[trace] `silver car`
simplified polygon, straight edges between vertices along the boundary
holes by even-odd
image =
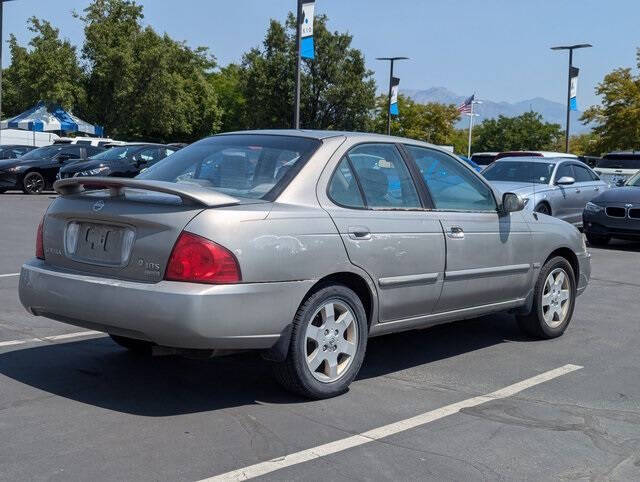
[[[578,226],[582,226],[582,213],[586,204],[601,193],[609,188],[608,184],[600,179],[596,173],[585,164],[576,159],[531,157],[509,157],[496,161],[481,173],[499,192],[514,192],[525,200],[527,211],[540,213],[553,216]]]
[[[74,178],[58,181],[55,187],[60,196],[51,204],[38,231],[36,257],[22,267],[19,292],[22,303],[30,313],[108,333],[119,344],[135,352],[170,351],[212,355],[254,348],[273,364],[277,378],[287,389],[316,399],[343,393],[360,370],[369,337],[510,310],[526,333],[543,339],[561,336],[572,317],[576,296],[584,291],[590,278],[590,257],[578,229],[557,219],[523,211],[523,200],[510,192],[501,196],[475,171],[445,151],[419,141],[370,134],[287,130],[234,133],[215,136],[198,142],[157,163],[135,179],[105,178]]]

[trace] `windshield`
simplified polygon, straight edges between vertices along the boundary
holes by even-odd
[[[48,159],[54,157],[58,152],[69,147],[66,145],[52,145],[35,149],[23,155],[20,159],[23,160],[37,160]]]
[[[277,196],[281,187],[286,186],[321,143],[317,140],[299,137],[242,134],[216,136],[199,141],[177,152],[149,168],[137,177],[139,179],[165,181],[186,184],[194,184],[228,194],[232,196],[272,200]]]
[[[134,153],[138,151],[142,147],[138,146],[122,146],[118,147],[113,147],[88,158],[94,160],[110,160],[131,159]]]
[[[548,184],[552,175],[554,167],[554,163],[517,161],[500,161],[492,164],[482,173],[485,178],[490,181],[500,181],[524,183]]]
[[[606,155],[601,159],[597,161],[596,168],[623,169],[640,169],[640,155],[633,156],[625,155]]]

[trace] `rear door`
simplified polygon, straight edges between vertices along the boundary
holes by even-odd
[[[374,281],[378,290],[381,323],[429,314],[433,311],[441,292],[445,260],[444,236],[437,216],[423,209],[423,204],[408,167],[397,146],[390,143],[367,143],[354,146],[342,157],[334,171],[326,193],[319,192],[320,201],[335,223],[345,246],[351,262],[366,271]]]
[[[456,159],[438,150],[415,146],[407,146],[429,191],[434,207],[433,213],[439,217],[445,234],[446,246],[446,264],[443,291],[436,308],[437,313],[509,302],[524,298],[532,285],[532,245],[530,228],[520,212],[500,215],[497,210],[497,204],[492,191],[478,175]]]
[[[579,187],[580,191],[579,195],[580,199],[580,203],[578,207],[578,211],[576,214],[578,218],[578,222],[580,222],[582,217],[582,213],[587,202],[588,202],[599,194],[601,190],[601,181],[597,180],[594,173],[592,173],[590,169],[585,166],[578,164],[573,164],[573,168],[577,186]]]

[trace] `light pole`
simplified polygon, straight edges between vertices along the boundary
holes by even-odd
[[[376,58],[376,60],[380,60],[389,61],[390,63],[389,89],[388,93],[387,116],[387,134],[390,135],[391,129],[390,130],[391,122],[391,115],[390,110],[391,106],[392,86],[393,80],[394,62],[397,60],[405,60],[410,59],[407,57],[384,57],[380,58]]]
[[[567,95],[566,121],[565,144],[565,152],[569,152],[570,110],[571,86],[572,73],[573,67],[572,63],[573,57],[573,50],[583,48],[589,48],[593,46],[590,44],[574,44],[576,45],[564,46],[559,46],[551,47],[551,50],[568,50],[569,52],[568,86]]]
[[[3,17],[4,3],[8,1],[13,1],[11,0],[0,0],[0,122],[2,119],[2,75],[3,71],[2,64],[3,39]],[[1,128],[0,130],[0,145],[1,143]]]

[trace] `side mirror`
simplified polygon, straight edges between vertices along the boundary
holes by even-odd
[[[502,203],[502,209],[503,213],[507,213],[520,211],[524,209],[525,205],[524,201],[521,197],[514,193],[507,192],[503,194]]]
[[[575,183],[575,179],[572,177],[568,176],[564,176],[555,181],[557,185],[571,185]]]

